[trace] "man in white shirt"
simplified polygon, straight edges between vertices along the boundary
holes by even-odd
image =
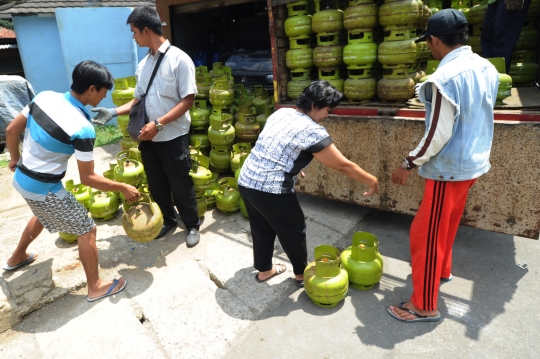
[[[97,108],[93,110],[99,114],[93,119],[93,123],[104,124],[117,115],[128,114],[132,106],[146,96],[146,112],[150,121],[142,128],[139,137],[140,143],[139,147],[145,167],[150,192],[163,213],[164,226],[156,238],[160,238],[177,225],[178,219],[174,206],[177,210],[188,231],[186,243],[188,247],[196,246],[200,238],[199,229],[200,221],[198,216],[196,199],[193,182],[189,174],[191,163],[188,140],[190,123],[189,110],[197,93],[194,64],[189,56],[177,47],[172,46],[162,35],[160,18],[155,10],[144,5],[135,9],[127,19],[133,33],[133,37],[139,46],[150,48],[147,56],[139,63],[136,74],[137,84],[133,101],[114,109]],[[152,72],[160,56],[164,56],[150,87],[148,85]],[[174,197],[171,201],[171,191]]]

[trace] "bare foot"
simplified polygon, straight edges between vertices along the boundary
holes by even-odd
[[[14,254],[7,260],[6,264],[10,266],[14,266],[30,258],[31,256],[31,254],[25,253],[24,255],[20,255],[16,256]],[[34,254],[34,260],[37,259],[38,255],[36,254]]]
[[[257,278],[261,281],[263,281],[276,274],[277,272],[276,266],[280,268],[280,273],[286,271],[286,266],[282,264],[274,264],[272,267],[272,269],[268,271],[260,272],[259,273]]]
[[[304,280],[304,275],[302,274],[300,275],[295,275],[295,279],[298,281],[300,281]]]
[[[110,280],[110,281],[99,280],[97,284],[94,289],[90,289],[90,287],[88,287],[88,297],[91,298],[96,298],[105,295],[109,290],[114,281]],[[124,285],[126,281],[124,277],[121,277],[116,285],[113,289],[112,293],[114,294],[118,292]]]
[[[417,319],[418,317],[412,314],[406,310],[402,309],[398,306],[390,306],[389,308],[394,315],[399,318],[406,321],[411,320]],[[413,311],[422,316],[432,317],[438,314],[438,310],[431,311],[423,310],[416,308],[412,302],[407,302],[400,307],[408,309]]]

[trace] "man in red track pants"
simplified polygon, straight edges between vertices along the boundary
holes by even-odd
[[[406,322],[432,322],[440,320],[441,316],[437,309],[437,303],[440,281],[451,281],[452,247],[465,206],[469,190],[476,180],[490,169],[489,159],[493,134],[493,110],[498,90],[498,73],[490,62],[471,52],[470,46],[465,46],[468,36],[468,25],[465,16],[457,10],[447,9],[434,14],[427,22],[425,34],[416,41],[426,41],[435,59],[441,60],[437,70],[429,79],[418,87],[418,94],[426,109],[426,131],[420,143],[392,174],[392,183],[404,185],[414,167],[419,167],[419,176],[426,178],[423,198],[417,214],[411,226],[410,235],[413,293],[409,301],[388,308],[388,313],[396,319]]]

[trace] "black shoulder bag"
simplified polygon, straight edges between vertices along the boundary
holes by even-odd
[[[129,119],[128,126],[127,130],[132,140],[136,142],[141,142],[138,138],[142,129],[149,121],[148,114],[147,116],[145,105],[146,96],[156,74],[162,60],[167,51],[169,50],[170,46],[163,52],[165,53],[160,54],[156,64],[151,75],[146,91],[146,93],[142,95],[141,99],[131,107],[129,114]]]

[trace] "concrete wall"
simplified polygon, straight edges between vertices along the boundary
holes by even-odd
[[[408,152],[415,148],[423,135],[425,128],[423,119],[386,118],[377,118],[345,116],[332,116],[323,123],[338,149],[348,158],[367,171],[377,176],[379,180],[379,193],[365,199],[362,195],[368,187],[360,184],[314,160],[305,171],[306,177],[299,180],[296,188],[298,192],[384,210],[413,215],[417,212],[423,193],[423,179],[414,171],[406,185],[400,186],[391,183],[391,174]],[[497,232],[538,239],[540,227],[540,122],[496,122],[495,128],[490,171],[479,179],[471,189],[462,223],[474,227]]]
[[[37,92],[48,90],[60,92],[65,92],[69,87],[70,81],[66,74],[64,59],[61,46],[59,33],[55,17],[47,17],[28,16],[24,17],[13,17],[13,23],[17,36],[17,40],[26,78]]]

